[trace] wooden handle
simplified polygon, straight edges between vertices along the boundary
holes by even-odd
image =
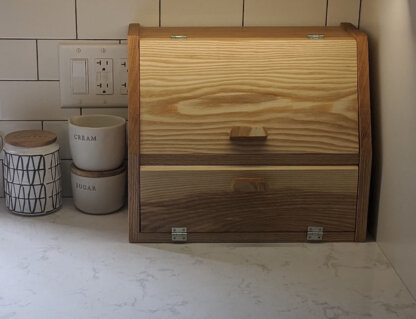
[[[236,126],[231,128],[230,135],[230,140],[233,141],[263,141],[267,139],[267,130],[262,127],[240,126]]]
[[[266,181],[262,178],[237,178],[232,181],[232,185],[233,191],[238,192],[266,192],[268,189],[268,185]]]

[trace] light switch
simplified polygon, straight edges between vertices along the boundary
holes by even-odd
[[[87,59],[71,59],[71,81],[72,93],[75,94],[88,94],[88,80],[87,63]]]

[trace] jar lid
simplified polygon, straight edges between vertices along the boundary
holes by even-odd
[[[10,133],[11,134],[6,135],[5,139],[5,143],[13,146],[30,148],[46,146],[53,143],[58,139],[55,133],[49,131],[37,130],[21,130],[23,131],[18,131]]]
[[[120,167],[116,168],[118,169],[103,171],[89,171],[80,169],[77,167],[72,163],[71,166],[71,172],[76,175],[89,178],[96,178],[109,177],[118,175],[122,173],[126,170],[126,166],[124,162]]]

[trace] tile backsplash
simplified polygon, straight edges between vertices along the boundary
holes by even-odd
[[[265,26],[269,25],[276,26],[295,26],[299,25],[314,26],[324,26],[326,22],[326,16],[327,0],[281,0],[277,1],[273,0],[245,0],[244,19],[245,26]]]
[[[36,0],[0,0],[0,134],[4,135],[12,131],[26,129],[44,129],[56,132],[61,148],[60,154],[62,160],[64,195],[71,196],[70,175],[71,156],[68,145],[67,126],[66,120],[73,115],[98,113],[111,114],[127,117],[127,108],[85,108],[61,109],[59,103],[59,86],[58,43],[67,41],[95,40],[113,42],[126,42],[128,23],[138,22],[144,26],[227,26],[312,25],[316,26],[337,25],[341,22],[350,22],[358,26],[360,10],[360,0]],[[0,197],[4,196],[2,183],[0,183]]]

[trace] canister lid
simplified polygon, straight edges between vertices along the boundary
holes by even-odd
[[[5,143],[13,146],[20,147],[24,147],[29,148],[46,146],[53,143],[58,139],[55,133],[49,131],[37,130],[21,130],[23,131],[18,131],[10,133],[11,134],[6,135],[5,139]]]
[[[124,163],[118,168],[113,170],[101,171],[89,171],[80,169],[73,164],[71,166],[71,172],[76,175],[84,177],[93,178],[109,177],[118,175],[122,173],[126,170],[126,166]]]

